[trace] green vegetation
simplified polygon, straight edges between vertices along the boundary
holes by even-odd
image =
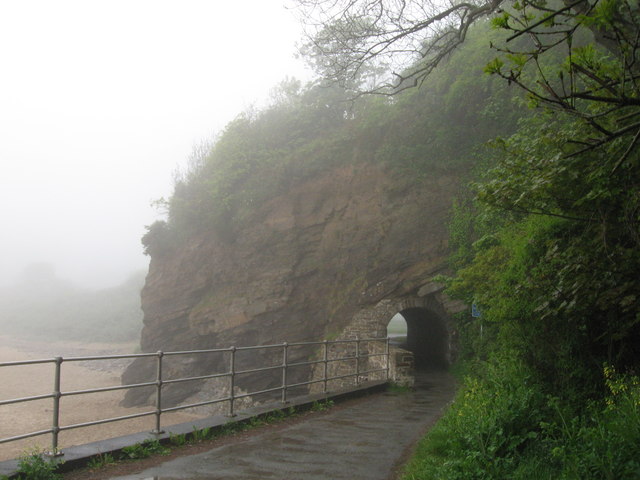
[[[262,111],[245,113],[229,124],[213,143],[196,148],[185,171],[176,176],[173,196],[160,202],[168,211],[168,220],[151,224],[142,240],[146,253],[160,256],[178,248],[187,237],[204,232],[224,242],[232,242],[242,225],[258,218],[260,207],[303,181],[309,180],[335,166],[374,163],[397,177],[399,189],[387,195],[402,195],[406,188],[420,188],[426,178],[445,173],[464,177],[471,171],[472,153],[478,146],[499,134],[509,135],[523,112],[510,108],[501,110],[502,105],[511,103],[515,91],[499,79],[481,74],[492,54],[488,47],[491,36],[489,26],[485,25],[469,34],[475,39],[454,55],[423,89],[409,91],[393,99],[367,97],[354,100],[343,89],[312,84],[304,86],[294,80],[285,80],[275,92],[272,105]]]
[[[62,476],[56,472],[58,466],[61,462],[51,458],[47,458],[42,452],[34,451],[24,456],[19,459],[17,474],[15,480],[62,480]],[[1,480],[8,480],[8,477],[3,476]]]
[[[202,441],[210,437],[212,433],[212,428],[208,427],[202,429],[198,429],[194,426],[191,436],[191,441],[196,442]]]
[[[404,394],[413,391],[412,387],[391,382],[391,383],[388,384],[387,388],[387,392],[395,394]]]
[[[116,458],[112,455],[107,453],[105,454],[101,454],[92,458],[88,461],[87,466],[90,470],[94,470],[106,467],[107,466],[116,464]]]
[[[455,273],[448,281],[448,294],[478,306],[483,316],[477,320],[464,313],[458,320],[464,381],[453,406],[421,443],[415,456],[406,468],[405,479],[639,479],[640,465],[637,454],[640,443],[640,352],[637,347],[640,335],[640,153],[636,144],[640,134],[636,55],[640,18],[636,7],[624,1],[599,2],[588,15],[576,15],[567,10],[552,15],[539,4],[517,2],[500,14],[494,25],[518,36],[524,30],[535,39],[527,51],[516,46],[502,47],[486,71],[518,85],[527,92],[530,106],[537,109],[536,116],[522,119],[515,134],[495,141],[492,167],[478,171],[478,180],[472,185],[472,195],[454,206],[451,224],[451,265]],[[615,39],[611,42],[583,41],[594,24]],[[562,49],[568,56],[557,65],[538,63],[552,48]]]
[[[446,414],[420,443],[415,455],[405,468],[405,479],[565,479],[637,479],[640,468],[637,453],[640,440],[640,388],[637,377],[618,376],[612,367],[604,367],[609,392],[598,401],[593,400],[585,406],[564,401],[546,392],[521,361],[509,357],[500,361],[494,360],[485,364],[481,375],[468,376],[453,405]]]
[[[180,447],[188,443],[187,435],[183,434],[170,434],[169,443],[174,446],[176,447]],[[194,430],[196,430],[195,428],[194,426]]]
[[[131,460],[147,458],[153,455],[166,455],[170,453],[170,449],[164,446],[157,440],[147,440],[147,441],[127,447],[123,448],[119,457],[120,459]]]
[[[314,401],[312,405],[311,410],[313,412],[319,412],[326,411],[330,409],[334,406],[334,404],[333,400],[327,399],[328,400],[320,401]]]

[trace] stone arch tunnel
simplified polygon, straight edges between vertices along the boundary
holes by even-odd
[[[365,306],[356,314],[338,337],[343,339],[366,338],[379,338],[387,336],[387,327],[393,317],[400,312],[407,324],[407,341],[402,344],[391,345],[390,374],[394,381],[411,384],[414,369],[447,368],[456,357],[457,349],[455,330],[452,315],[467,308],[463,303],[449,299],[442,291],[443,286],[434,282],[429,282],[410,294],[397,297],[393,296],[381,299],[374,305]]]
[[[368,317],[378,324],[377,333],[381,336],[385,336],[387,326],[393,316],[399,313],[404,318],[407,325],[406,341],[397,347],[412,352],[415,367],[419,369],[436,368],[445,368],[449,366],[456,351],[454,328],[451,315],[461,307],[451,301],[438,289],[423,296],[415,295],[399,298],[386,299],[378,303]]]
[[[399,312],[405,320],[407,325],[406,341],[402,347],[413,353],[415,367],[419,369],[438,368],[447,368],[451,360],[450,343],[450,336],[445,319],[433,311],[423,307],[410,307]]]

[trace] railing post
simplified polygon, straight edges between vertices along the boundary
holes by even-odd
[[[162,393],[163,377],[162,373],[163,369],[163,351],[157,351],[157,366],[156,389],[156,398],[155,427],[152,433],[157,434],[164,433],[161,429],[162,400]]]
[[[386,379],[388,382],[390,375],[390,347],[389,349],[390,342],[390,338],[387,336],[385,344],[386,345],[385,349],[386,361]]]
[[[282,346],[283,346],[283,351],[282,374],[282,403],[287,403],[287,376],[288,354],[288,345],[285,341]]]
[[[228,416],[232,417],[236,416],[234,409],[234,405],[235,375],[235,360],[236,348],[237,347],[233,346],[229,348],[230,354],[230,364],[229,369],[230,379],[229,410]]]
[[[64,454],[58,450],[58,438],[60,430],[59,422],[61,391],[61,366],[63,361],[63,357],[55,357],[54,389],[53,394],[52,428],[52,436],[51,451],[47,452],[47,456],[56,457]]]
[[[357,387],[360,383],[360,342],[359,337],[360,336],[356,335],[356,385]]]
[[[323,381],[323,393],[327,394],[327,388],[328,366],[328,341],[324,339],[323,346],[323,362],[324,366]]]

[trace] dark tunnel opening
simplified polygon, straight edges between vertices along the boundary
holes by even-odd
[[[444,320],[438,315],[427,309],[416,307],[403,310],[400,314],[406,322],[406,340],[399,346],[414,353],[415,368],[420,370],[439,369],[446,369],[449,365],[449,335]]]

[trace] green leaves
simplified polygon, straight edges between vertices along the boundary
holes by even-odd
[[[493,28],[497,28],[508,29],[510,28],[509,23],[510,14],[507,12],[502,12],[502,14],[494,17],[491,20],[491,24]]]
[[[20,458],[18,462],[18,469],[16,477],[10,477],[20,480],[62,480],[62,475],[58,473],[58,467],[64,462],[49,458],[46,458],[45,453],[34,451]]]
[[[517,356],[481,363],[482,373],[466,377],[453,405],[448,409],[445,415],[419,444],[416,455],[405,468],[405,479],[445,479],[450,480],[524,478],[550,478],[538,476],[541,470],[527,471],[528,475],[515,476],[514,472],[523,461],[528,449],[541,438],[540,423],[547,411],[544,396],[536,386],[522,361]]]
[[[484,71],[485,73],[490,74],[500,74],[504,65],[504,63],[500,58],[496,57],[485,66]]]
[[[514,67],[520,70],[524,67],[529,59],[526,55],[522,54],[508,54],[507,57],[511,62],[512,64],[512,68]]]
[[[170,448],[164,446],[157,440],[146,440],[146,441],[123,448],[119,459],[133,460],[134,459],[143,459],[155,455],[166,455],[170,453]]]
[[[469,302],[475,300],[484,304],[485,339],[488,332],[491,339],[489,349],[518,348],[552,390],[566,391],[568,395],[593,395],[591,388],[598,373],[589,366],[607,360],[622,368],[640,364],[640,357],[633,346],[640,338],[640,277],[640,233],[636,216],[620,213],[638,211],[639,164],[626,164],[624,174],[612,174],[612,165],[618,157],[618,145],[613,143],[597,151],[580,152],[579,140],[589,138],[590,128],[578,119],[543,111],[537,116],[521,121],[519,131],[508,139],[494,142],[498,163],[475,186],[478,212],[497,210],[514,214],[510,223],[496,225],[496,230],[484,233],[490,239],[476,242],[474,251],[464,250],[464,258],[472,258],[468,264],[460,264],[448,293]],[[584,49],[583,61],[597,62],[590,49]],[[466,231],[475,232],[473,222]]]
[[[578,19],[580,23],[588,27],[596,27],[602,29],[610,29],[613,25],[616,18],[620,13],[619,8],[622,2],[618,0],[598,0],[588,15],[580,15]]]

